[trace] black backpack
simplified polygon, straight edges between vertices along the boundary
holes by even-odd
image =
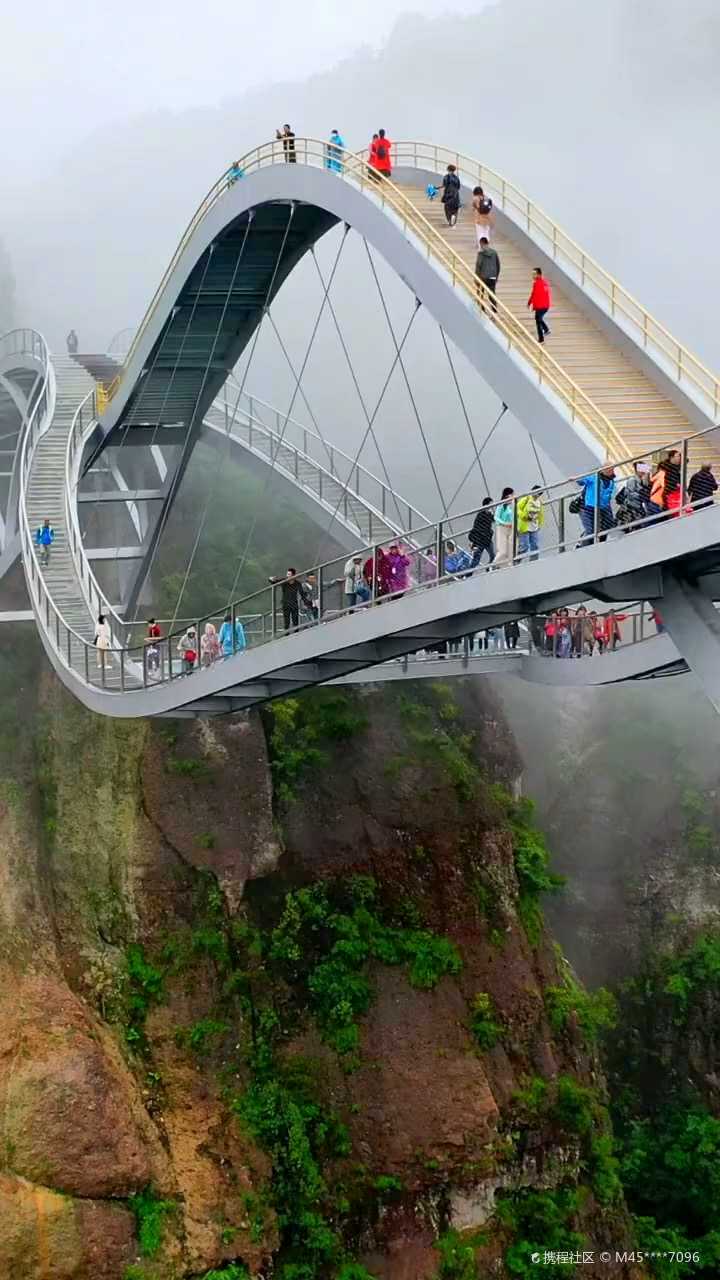
[[[444,185],[447,192],[454,190],[460,190],[460,180],[456,174],[446,174],[444,180]]]

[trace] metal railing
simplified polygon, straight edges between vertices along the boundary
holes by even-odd
[[[202,635],[228,621],[231,642],[223,657],[246,648],[257,648],[293,631],[327,625],[360,611],[382,605],[391,620],[393,599],[437,588],[493,570],[505,570],[529,561],[581,549],[617,536],[652,537],[652,527],[669,519],[697,518],[715,500],[688,495],[688,466],[691,447],[720,437],[720,428],[713,428],[662,448],[673,460],[666,504],[619,523],[611,501],[602,498],[604,484],[613,482],[608,464],[592,472],[488,506],[496,545],[484,549],[491,563],[481,564],[483,552],[473,511],[416,528],[313,567],[298,575],[298,587],[284,588],[279,580],[197,619],[191,629],[177,630],[151,643],[157,652],[157,666],[147,671],[148,640],[96,653],[97,677],[89,655],[95,646],[67,628],[46,590],[37,569],[40,616],[46,617],[46,631],[61,660],[84,674],[86,682],[110,691],[157,687],[175,679],[190,677],[202,663]],[[362,569],[354,594],[348,598],[345,566],[358,558]],[[657,464],[657,452],[649,452],[615,464],[626,473],[635,463]],[[526,498],[542,504],[535,538],[529,538],[531,518]],[[581,495],[600,494],[599,501],[582,504]],[[238,622],[248,627],[240,644],[236,639]]]
[[[518,353],[534,372],[539,384],[547,388],[558,398],[571,420],[581,423],[601,445],[607,456],[622,456],[628,448],[610,420],[514,315],[501,299],[490,294],[469,265],[456,253],[399,187],[369,168],[365,156],[343,151],[339,169],[328,169],[328,143],[312,138],[295,138],[295,162],[325,168],[339,179],[351,182],[389,213],[404,232],[443,273],[448,283],[461,292],[467,302],[483,314],[485,320],[509,350]],[[258,169],[287,162],[282,141],[273,140],[254,149],[223,173],[200,204],[182,237],[136,334],[126,359],[126,368],[140,343],[171,275],[196,230],[219,199],[239,181]],[[116,380],[112,385],[112,395],[117,391]]]
[[[715,418],[720,410],[720,380],[634,297],[548,215],[518,187],[493,169],[453,149],[426,142],[400,141],[393,145],[393,160],[396,167],[426,168],[440,174],[452,163],[461,177],[465,175],[472,186],[481,185],[493,202],[537,242],[540,247],[596,301],[600,300],[613,318],[620,320],[628,333],[646,350],[658,360],[662,368],[679,383],[686,382],[701,398],[708,415]]]
[[[74,416],[68,436],[65,458],[65,473],[64,496],[65,522],[69,547],[82,593],[91,616],[94,619],[101,614],[112,619],[111,626],[115,637],[120,641],[119,647],[125,647],[128,639],[126,623],[120,616],[97,581],[83,547],[82,535],[80,530],[76,497],[81,463],[86,443],[94,427],[98,415],[97,388],[93,388],[81,402]]]
[[[42,336],[32,329],[24,328],[9,331],[0,336],[0,360],[17,355],[28,356],[40,363],[43,371],[41,379],[33,386],[27,400],[28,420],[20,425],[12,451],[12,460],[7,488],[7,504],[4,521],[0,513],[0,552],[5,550],[10,536],[8,531],[15,528],[13,512],[14,505],[19,502],[21,461],[23,434],[27,429],[37,407],[37,401],[44,391],[48,377],[50,377],[48,348]]]
[[[313,495],[333,508],[337,505],[335,494],[330,501],[323,494],[323,479],[346,489],[339,509],[347,523],[352,517],[347,504],[356,496],[368,513],[371,540],[373,519],[397,531],[426,523],[428,518],[386,483],[341,449],[324,441],[319,434],[260,399],[243,391],[232,375],[211,408],[222,414],[224,431],[231,434],[237,426],[247,431],[249,449],[254,449],[253,437],[257,432],[271,444],[271,460],[277,468],[280,449],[287,449],[293,456],[290,474],[297,483],[301,483],[301,464],[306,461],[316,469],[319,483],[317,492],[313,490]],[[241,399],[227,395],[230,385],[237,389]],[[274,428],[263,421],[263,414],[274,420]],[[245,420],[236,418],[240,403]]]

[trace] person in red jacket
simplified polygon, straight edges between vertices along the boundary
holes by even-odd
[[[618,614],[611,608],[605,616],[603,626],[604,632],[605,648],[606,652],[615,650],[618,644],[622,639],[622,635],[620,623],[627,619],[627,615],[623,614]]]
[[[374,135],[370,147],[369,161],[370,169],[385,177],[390,177],[392,172],[392,159],[391,155],[392,141],[387,137],[384,129],[380,129],[377,135]]]
[[[546,336],[551,332],[545,320],[545,316],[552,304],[550,285],[542,273],[542,268],[534,268],[532,289],[527,306],[533,309],[535,317],[539,344],[543,344]]]

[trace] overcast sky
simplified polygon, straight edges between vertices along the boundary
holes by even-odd
[[[3,119],[22,120],[22,146],[14,147],[5,129],[3,165],[6,180],[18,180],[42,166],[41,156],[49,150],[56,156],[97,126],[145,111],[214,105],[264,83],[302,79],[339,61],[361,45],[380,47],[400,14],[410,11],[426,15],[479,12],[483,0],[302,0],[201,0],[124,0],[115,6],[99,0],[77,0],[69,6],[59,0],[33,0],[32,4],[6,5],[2,17],[0,95]]]

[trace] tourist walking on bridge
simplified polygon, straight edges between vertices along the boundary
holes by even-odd
[[[477,247],[481,249],[481,241],[483,237],[490,241],[494,225],[493,203],[491,199],[485,196],[482,186],[476,186],[473,190],[472,204],[476,235]]]
[[[511,620],[504,623],[504,631],[505,643],[508,650],[516,650],[520,634],[519,624],[517,620]]]
[[[78,353],[79,345],[79,340],[75,330],[71,329],[66,339],[68,353],[73,356]]]
[[[681,455],[679,450],[674,449],[669,451],[666,457],[659,463],[651,482],[649,509],[650,513],[660,516],[664,513],[678,514],[680,508],[682,496],[681,491]]]
[[[604,639],[606,651],[615,651],[619,642],[622,640],[622,633],[620,623],[627,619],[627,615],[623,614],[616,614],[615,610],[611,608],[608,611],[603,620]]]
[[[97,664],[99,669],[104,669],[106,662],[111,662],[110,652],[112,641],[111,631],[104,614],[99,614],[97,619],[95,633],[94,642],[97,654]]]
[[[235,621],[234,639],[231,613],[227,613],[218,634],[218,641],[224,657],[230,656],[235,652],[246,649],[246,638],[244,629],[239,617]]]
[[[447,540],[445,544],[445,574],[461,574],[465,570],[465,577],[470,575],[466,572],[472,569],[472,561],[470,555],[465,549],[458,547],[456,543],[452,540]]]
[[[345,145],[342,137],[337,129],[333,129],[331,133],[326,155],[326,167],[330,170],[339,173],[343,172],[343,166],[342,155]]]
[[[35,539],[36,546],[40,547],[40,562],[41,566],[48,567],[50,560],[50,550],[55,537],[54,532],[49,520],[46,518],[41,526],[36,530]]]
[[[650,464],[643,462],[637,462],[634,466],[634,474],[628,480],[623,488],[617,495],[616,500],[619,508],[618,523],[627,526],[644,519],[648,513],[650,498]],[[632,530],[626,527],[626,533]]]
[[[544,343],[545,337],[550,335],[550,330],[546,322],[545,317],[552,304],[551,290],[548,281],[544,278],[541,267],[536,267],[533,272],[533,279],[531,292],[527,306],[534,311],[538,340],[540,344]]]
[[[369,161],[370,170],[376,175],[387,177],[391,177],[392,169],[392,142],[387,136],[384,129],[380,129],[376,135],[374,135],[370,146]]]
[[[197,635],[195,627],[191,625],[181,637],[176,649],[181,655],[183,674],[190,674],[194,669],[197,658]]]
[[[496,250],[490,247],[487,237],[483,236],[480,241],[480,248],[476,258],[475,273],[490,294],[495,295],[501,267],[500,259]],[[489,300],[493,311],[497,311],[497,305],[494,296]],[[484,290],[480,289],[481,305],[483,300],[482,295]]]
[[[364,602],[367,598],[362,566],[362,555],[355,555],[346,561],[343,572],[344,590],[344,600],[345,608],[352,609],[358,601]]]
[[[409,573],[410,560],[405,551],[398,543],[392,543],[385,557],[384,562],[387,580],[388,594],[400,595],[409,589],[410,584]]]
[[[688,483],[688,493],[691,501],[697,509],[713,505],[713,496],[718,488],[718,484],[712,472],[711,463],[704,463],[697,472],[692,475]]]
[[[457,174],[455,165],[449,164],[442,181],[442,187],[443,193],[441,198],[444,208],[447,223],[451,228],[456,225],[458,212],[460,207],[460,197],[461,185]]]
[[[284,580],[272,576],[268,580],[273,587],[272,596],[272,612],[274,620],[276,609],[275,603],[276,597],[275,586],[281,585],[281,600],[284,629],[286,633],[299,628],[299,606],[301,595],[300,583],[294,567],[288,567]]]
[[[527,555],[530,560],[537,560],[539,556],[539,531],[544,523],[544,509],[541,494],[541,486],[534,485],[530,494],[524,496],[517,501],[517,523],[519,539],[519,554]]]
[[[478,567],[483,554],[487,554],[490,564],[494,560],[495,552],[493,539],[494,531],[494,510],[491,497],[487,496],[483,499],[481,507],[476,516],[468,537],[470,544],[473,549],[472,562],[472,568]]]
[[[513,558],[513,537],[515,516],[514,491],[513,487],[505,487],[502,492],[501,501],[495,509],[494,517],[496,554],[493,561],[493,567],[510,564]]]
[[[615,476],[614,467],[608,466],[576,481],[582,490],[579,512],[584,535],[583,539],[578,543],[578,547],[583,547],[593,541],[596,532],[600,535],[599,540],[604,542],[608,530],[615,526],[615,520],[612,508],[612,501],[615,489]]]
[[[205,668],[210,667],[221,655],[221,651],[215,626],[212,622],[207,622],[201,640],[201,665]]]
[[[291,127],[287,122],[282,129],[276,129],[276,138],[282,141],[285,161],[292,163],[296,163],[295,138],[295,134]]]

